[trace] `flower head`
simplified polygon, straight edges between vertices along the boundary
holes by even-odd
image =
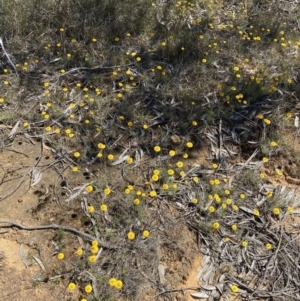
[[[234,211],[238,211],[239,209],[240,208],[236,205],[233,205],[232,208]]]
[[[85,287],[85,291],[87,294],[91,293],[93,289],[92,285],[88,284],[90,285],[86,285]]]
[[[210,213],[216,212],[215,211],[215,207],[213,206],[209,206],[208,209]]]
[[[100,210],[104,212],[107,211],[107,205],[106,204],[102,204],[100,207]]]
[[[170,169],[168,171],[168,175],[172,176],[173,174],[174,176],[174,170]]]
[[[246,240],[243,240],[241,243],[242,248],[243,247],[247,247],[248,243]]]
[[[75,151],[73,155],[75,158],[79,158],[80,156],[80,152],[76,151],[76,153]]]
[[[115,285],[117,281],[117,279],[113,277],[109,279],[109,284],[111,287],[115,287]]]
[[[193,147],[193,143],[191,142],[187,142],[186,145],[188,148],[192,148]]]
[[[76,289],[76,284],[72,282],[70,284],[69,282],[68,289],[68,290],[72,291]]]
[[[266,194],[267,197],[270,198],[274,195],[273,194],[271,191],[267,191]]]
[[[127,237],[129,240],[134,240],[135,238],[135,233],[133,231],[129,231],[131,232],[128,232]]]
[[[165,183],[165,185],[164,183],[162,187],[164,190],[168,190],[169,186],[169,185]]]
[[[90,213],[94,212],[95,208],[94,210],[94,206],[91,205],[87,207],[87,211]]]
[[[184,164],[182,163],[184,162],[178,161],[176,164],[178,168],[182,168]]]
[[[111,154],[110,153],[107,157],[109,161],[110,159],[110,161],[114,159],[114,156]]]
[[[98,246],[98,241],[97,240],[93,240],[91,244],[93,245],[91,246]]]
[[[219,222],[214,222],[212,225],[213,230],[216,230],[220,228],[220,226]]]
[[[149,237],[150,233],[148,230],[144,230],[142,234],[143,237],[145,238]]]
[[[215,170],[216,169],[218,168],[218,164],[214,163],[213,162],[212,166]]]
[[[226,201],[227,206],[228,205],[232,204],[232,199],[231,198],[227,198]]]
[[[237,285],[231,285],[231,287],[230,287],[232,291],[232,292],[237,293],[239,289]]]
[[[258,209],[254,209],[253,212],[253,213],[255,216],[259,216],[260,213]]]
[[[271,250],[272,248],[272,244],[269,243],[268,242],[265,246],[267,250]]]
[[[114,288],[121,289],[123,286],[123,282],[121,280],[117,280],[114,286],[116,287]]]
[[[151,190],[153,191],[149,191],[151,192],[149,193],[150,197],[155,197],[157,194],[155,190]]]
[[[77,254],[75,255],[82,256],[84,252],[82,248],[81,248],[77,249],[78,250],[74,253]]]
[[[134,205],[136,205],[136,206],[140,204],[140,200],[137,198],[133,200]]]
[[[131,157],[127,158],[126,162],[129,164],[132,164],[133,163],[133,159],[134,158]]]
[[[233,231],[236,231],[237,229],[237,225],[233,224],[231,227]]]
[[[107,187],[107,188],[104,189],[104,193],[105,195],[109,195],[111,193],[111,189]]]
[[[92,185],[87,185],[89,186],[86,186],[85,190],[88,192],[92,192],[94,189]]]
[[[156,182],[157,181],[159,180],[159,176],[155,174],[153,175],[152,175],[151,179]]]
[[[289,118],[293,117],[292,116],[292,113],[288,112],[287,114],[286,112],[286,117]]]
[[[92,263],[96,262],[97,257],[94,255],[90,255],[92,256],[89,256],[88,260]]]
[[[106,147],[106,145],[102,143],[98,143],[97,147],[100,149],[105,149]]]

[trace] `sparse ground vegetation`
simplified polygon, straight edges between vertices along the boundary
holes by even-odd
[[[1,0],[0,5],[1,56],[0,61],[0,108],[1,150],[10,149],[18,137],[40,144],[42,156],[35,161],[30,174],[32,187],[38,187],[42,174],[52,170],[57,175],[46,188],[62,212],[72,212],[72,219],[66,224],[39,224],[41,208],[35,210],[36,230],[53,229],[53,250],[56,262],[48,278],[54,283],[60,279],[76,301],[133,300],[172,300],[176,288],[163,284],[164,273],[159,267],[159,251],[182,254],[186,251],[180,245],[181,234],[168,239],[168,234],[180,222],[188,226],[198,239],[199,252],[203,257],[203,264],[198,276],[201,285],[193,293],[195,297],[222,299],[232,295],[239,300],[300,300],[300,244],[297,232],[284,226],[297,219],[299,212],[299,195],[296,188],[300,183],[299,143],[297,137],[299,131],[300,87],[300,2],[296,1],[267,0],[229,1],[133,1]],[[2,226],[33,230],[18,221],[9,221],[3,216],[0,220]],[[12,187],[7,191],[1,190],[0,200],[4,203],[19,187]],[[51,151],[52,163],[39,162],[46,151]],[[83,231],[71,225],[75,218],[82,219]],[[71,241],[67,233],[72,233],[79,239]],[[4,185],[9,169],[5,173],[0,183]],[[186,300],[183,295],[175,300]],[[292,143],[285,139],[293,136]]]

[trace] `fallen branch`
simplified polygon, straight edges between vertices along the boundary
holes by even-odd
[[[47,225],[37,226],[26,226],[16,222],[8,220],[0,220],[0,224],[8,224],[0,226],[1,227],[16,227],[23,230],[33,231],[34,230],[57,229],[59,229],[73,233],[78,235],[91,241],[96,240],[98,241],[99,245],[105,248],[111,249],[115,249],[118,247],[112,246],[103,241],[99,240],[93,236],[84,232],[78,230],[72,227],[59,225],[55,224],[55,223]]]

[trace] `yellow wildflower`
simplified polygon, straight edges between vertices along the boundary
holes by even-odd
[[[155,174],[152,176],[152,180],[154,181],[158,181],[159,180],[159,176]]]
[[[155,190],[151,190],[153,191],[150,191],[149,195],[152,197],[155,197],[157,194]]]
[[[73,156],[76,158],[79,158],[80,156],[80,152],[76,151],[78,152],[74,152]]]
[[[174,155],[175,157],[175,153],[176,154],[174,150],[170,150],[169,152],[169,156],[173,157]]]
[[[72,282],[70,284],[69,282],[68,289],[68,290],[72,291],[76,289],[76,284]]]
[[[208,209],[210,213],[213,213],[215,210],[214,206],[209,206]]]
[[[133,200],[134,205],[136,205],[136,206],[140,204],[140,200],[137,198]]]
[[[98,246],[91,246],[90,250],[92,254],[94,254],[98,253],[99,249]]]
[[[91,285],[90,284],[85,286],[85,291],[87,294],[91,293],[93,289]]]
[[[91,263],[97,262],[96,261],[96,255],[90,255],[88,259]]]
[[[128,164],[132,164],[133,162],[133,158],[129,157],[129,159],[128,157],[126,161]]]
[[[170,175],[170,176],[174,175],[175,171],[174,173],[174,170],[170,169],[168,171],[168,175]]]
[[[266,194],[267,197],[270,198],[274,195],[273,194],[271,191],[267,191]]]
[[[107,187],[107,188],[104,189],[104,193],[105,195],[109,195],[111,193],[111,189]]]
[[[259,210],[258,209],[254,209],[253,212],[253,213],[255,216],[259,216],[260,214]]]
[[[120,289],[123,287],[123,282],[121,280],[117,280],[115,284],[115,288]]]
[[[220,228],[220,224],[218,222],[214,222],[212,225],[212,227],[215,231],[216,230]]]
[[[135,238],[135,233],[133,231],[129,231],[131,232],[128,232],[127,237],[129,240],[134,240]]]
[[[231,227],[233,231],[236,231],[237,229],[237,225],[233,224]]]
[[[271,141],[270,143],[271,147],[274,147],[278,146],[278,143],[274,141]]]
[[[269,243],[268,242],[265,246],[267,250],[271,250],[272,248],[272,244]]]
[[[237,293],[239,289],[237,285],[231,285],[231,287],[230,287],[232,291],[232,292]]]
[[[104,212],[107,211],[107,205],[106,204],[102,204],[100,207],[100,210]]]
[[[114,155],[110,154],[107,156],[108,160],[110,160],[110,161],[114,159]]]
[[[191,142],[187,142],[186,145],[188,148],[192,148],[193,147],[193,143]]]
[[[87,209],[88,212],[90,213],[94,212],[94,207],[92,206],[88,206]]]
[[[117,279],[115,278],[110,278],[109,280],[109,284],[111,287],[115,287],[115,285],[117,281]]]
[[[75,255],[82,256],[84,252],[82,248],[81,248],[77,249],[78,250],[74,253],[77,254]]]
[[[86,186],[85,190],[88,192],[92,192],[94,189],[92,185],[87,185],[89,186]]]
[[[142,234],[143,237],[145,238],[149,237],[150,233],[148,230],[144,230]]]

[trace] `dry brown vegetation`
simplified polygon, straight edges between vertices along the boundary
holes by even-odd
[[[232,297],[241,300],[300,300],[300,273],[298,228],[300,168],[299,144],[297,140],[299,129],[299,87],[300,7],[298,1],[168,1],[164,2],[99,0],[74,1],[4,0],[0,4],[1,57],[0,62],[0,117],[1,167],[0,198],[3,214],[0,218],[0,227],[13,230],[4,234],[10,246],[21,244],[21,256],[24,266],[38,268],[30,286],[36,288],[46,286],[51,300],[51,289],[56,291],[55,300],[188,300],[190,291],[195,299],[226,300]],[[193,265],[202,256],[192,287],[187,286]],[[24,209],[19,217],[16,208],[22,205]],[[2,298],[13,293],[7,287]],[[35,250],[32,254],[32,240],[36,240]],[[28,298],[20,294],[15,300]]]

